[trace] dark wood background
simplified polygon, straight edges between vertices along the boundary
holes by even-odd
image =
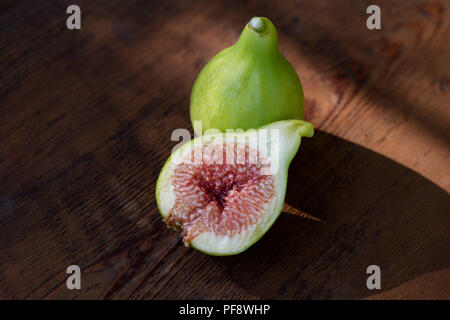
[[[65,298],[146,299],[161,298],[223,299],[434,298],[450,298],[450,42],[450,2],[442,0],[375,1],[382,9],[382,30],[372,31],[365,28],[367,6],[374,1],[170,1],[30,1],[3,0],[0,4],[0,298]],[[155,202],[155,184],[160,169],[176,143],[169,140],[174,128],[190,128],[188,110],[191,85],[203,65],[216,53],[235,42],[247,21],[254,15],[268,16],[278,28],[280,48],[302,78],[306,100],[306,119],[317,127],[315,138],[305,140],[290,169],[286,202],[292,207],[320,219],[323,223],[284,213],[265,236],[245,253],[229,257],[212,257],[183,246],[179,234],[168,229],[161,220]],[[65,26],[67,5],[78,4],[82,11],[82,30],[69,32]],[[374,263],[382,267],[382,291],[366,289],[366,267]],[[66,267],[72,263],[82,267],[82,290],[66,289]]]

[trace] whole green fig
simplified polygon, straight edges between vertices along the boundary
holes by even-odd
[[[304,111],[304,99],[302,87],[297,73],[278,49],[278,38],[276,29],[269,19],[262,17],[254,17],[244,28],[238,41],[232,46],[223,50],[211,59],[201,71],[193,86],[190,103],[190,111],[191,121],[202,121],[202,131],[213,128],[223,131],[227,129],[243,129],[256,128],[275,121],[290,119],[303,119]]]

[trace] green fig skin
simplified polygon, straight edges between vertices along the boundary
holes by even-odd
[[[244,27],[239,40],[232,46],[223,50],[211,59],[201,71],[193,86],[190,102],[190,113],[191,121],[201,121],[203,132],[209,129],[218,129],[222,131],[229,129],[242,129],[257,128],[266,124],[281,120],[294,119],[304,119],[304,98],[301,83],[295,70],[279,51],[277,31],[269,19],[262,17],[256,17]],[[252,27],[255,20],[262,30]]]

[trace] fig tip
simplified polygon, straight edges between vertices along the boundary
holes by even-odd
[[[255,31],[259,33],[263,32],[266,28],[266,24],[264,20],[260,17],[254,17],[250,20],[249,25],[254,31]]]

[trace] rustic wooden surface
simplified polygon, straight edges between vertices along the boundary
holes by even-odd
[[[365,10],[372,1],[219,1],[172,1],[165,3],[146,1],[25,1],[3,0],[0,4],[0,298],[100,298],[111,299],[220,298],[288,299],[367,298],[450,298],[450,88],[450,2],[442,0],[375,1],[382,9],[382,30],[372,31],[365,29]],[[216,53],[236,41],[245,23],[254,15],[270,16],[278,28],[281,50],[301,76],[306,98],[306,117],[318,129],[314,138],[305,140],[289,171],[287,204],[320,219],[323,223],[284,213],[266,235],[245,253],[230,257],[210,257],[183,246],[180,235],[164,227],[155,205],[154,188],[158,173],[175,143],[169,138],[175,128],[191,128],[188,115],[190,88],[201,67]],[[65,28],[66,7],[75,2],[82,8],[82,30],[70,31]],[[382,270],[382,289],[375,292],[366,288],[366,266],[377,263]],[[69,264],[78,264],[82,271],[82,290],[68,290],[65,285],[66,269]]]

